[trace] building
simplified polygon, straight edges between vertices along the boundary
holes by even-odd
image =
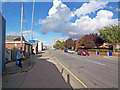
[[[0,66],[1,69],[2,67],[2,71],[0,71],[0,74],[2,74],[2,73],[5,69],[5,41],[6,27],[6,21],[2,15],[0,12],[0,43],[1,41],[0,46],[0,53],[1,51],[0,58],[0,64],[3,64],[1,65]],[[1,61],[2,61],[2,62],[1,63]],[[1,75],[0,76],[1,78]]]
[[[115,45],[116,50],[117,49],[120,49],[120,43],[119,43]]]
[[[43,49],[43,43],[40,41],[38,41],[38,51],[42,51]]]
[[[47,50],[47,46],[43,45],[43,50]]]
[[[54,43],[55,45],[58,40],[61,42],[65,41],[64,42],[67,40],[66,39],[62,39],[54,38]]]
[[[18,49],[21,45],[21,36],[6,36],[6,45],[5,45],[7,49],[12,51],[12,55],[11,53],[12,57],[11,55],[13,61],[15,58],[16,60],[16,56]],[[25,57],[27,60],[30,56],[31,51],[32,53],[32,48],[31,44],[28,43],[24,38],[23,36],[22,39],[23,40],[22,43],[22,49]]]

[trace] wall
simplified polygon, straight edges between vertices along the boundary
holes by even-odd
[[[12,60],[15,60],[16,59],[17,51],[19,50],[17,50],[20,46],[22,44],[18,43],[15,45],[15,43],[6,43],[6,48],[10,50],[12,50]],[[27,44],[23,43],[22,45],[22,49],[25,57],[26,59],[30,58],[30,44]],[[13,49],[14,46],[16,49]]]
[[[42,42],[38,42],[38,51],[42,51],[43,49],[43,43]]]
[[[2,65],[1,64],[0,66],[2,66],[2,72],[5,70],[5,40],[6,26],[6,22],[4,18],[4,16],[3,18],[0,12],[0,52],[2,52],[0,55],[0,61],[2,61]],[[0,71],[0,73],[1,73],[1,72]],[[1,67],[0,67],[0,68],[1,68]]]
[[[11,49],[10,50],[14,48],[12,47],[19,48],[21,44],[19,43],[18,42],[15,46],[15,43],[6,43],[6,45],[5,45],[7,49]],[[24,52],[25,47],[24,49],[24,44],[22,44],[22,48]]]

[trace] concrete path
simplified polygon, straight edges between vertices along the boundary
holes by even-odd
[[[35,56],[33,56],[33,60],[35,61],[35,64],[33,68],[27,72],[20,73],[16,74],[7,75],[4,77],[3,78],[3,88],[71,88],[71,86],[66,82],[57,68],[53,62],[54,62],[53,58],[51,58],[47,51],[43,51],[45,52],[42,52]]]

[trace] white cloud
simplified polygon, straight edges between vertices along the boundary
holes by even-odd
[[[13,31],[10,32],[6,34],[12,36],[15,36],[20,35],[20,32],[19,34]]]
[[[24,30],[23,32],[23,36],[28,40],[31,39],[31,30]],[[37,32],[33,31],[33,38],[36,38],[40,36]]]
[[[112,19],[113,15],[114,14],[110,11],[104,10],[100,10],[97,14],[97,15],[96,17],[92,19],[88,16],[83,16],[79,19],[76,20],[75,23],[69,23],[62,28],[64,30],[63,33],[65,35],[67,35],[74,38],[78,38],[85,34],[93,33],[97,33],[97,29],[103,28],[105,26],[109,26],[111,24],[118,24],[118,19]]]
[[[43,41],[43,45],[48,46],[53,46],[55,44],[51,41]]]
[[[40,24],[42,24],[41,32],[43,33],[47,33],[49,30],[53,30],[55,32],[60,32],[58,27],[62,25],[66,22],[68,22],[71,18],[72,16],[73,18],[73,15],[69,8],[64,4],[60,1],[58,0],[54,0],[53,2],[53,6],[52,7],[49,11],[48,14],[50,15],[45,18],[47,19],[41,20],[40,18],[39,23]]]
[[[112,19],[113,15],[114,14],[110,11],[104,10],[99,10],[105,7],[107,3],[105,2],[100,2],[90,1],[89,3],[85,3],[78,9],[73,13],[67,6],[60,1],[56,0],[54,0],[52,8],[51,8],[48,13],[50,15],[45,18],[47,19],[41,20],[43,19],[39,19],[39,24],[42,24],[41,30],[40,31],[44,34],[50,31],[57,32],[61,32],[63,35],[68,36],[74,38],[79,38],[83,35],[90,33],[97,33],[97,29],[102,28],[105,26],[107,26],[111,24],[118,24],[118,19]],[[86,14],[97,11],[98,9],[99,11],[97,13],[96,17],[92,18],[91,18]],[[78,19],[75,20],[75,22],[70,22],[70,21],[74,16],[73,14],[77,15],[78,17],[79,15]],[[82,15],[84,16],[81,16]]]
[[[105,7],[106,7],[107,2],[100,2],[102,1],[98,2],[92,0],[88,3],[85,3],[78,9],[73,13],[79,17],[82,15],[85,15],[90,13],[93,12],[98,11],[96,10],[103,9]]]

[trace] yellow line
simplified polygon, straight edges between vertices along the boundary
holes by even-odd
[[[80,80],[69,70],[61,63],[58,61],[60,60],[58,60],[54,57],[51,55],[58,63],[70,73],[75,79],[79,82],[86,88],[88,88],[84,83]],[[91,89],[89,89],[89,90],[90,90]]]

